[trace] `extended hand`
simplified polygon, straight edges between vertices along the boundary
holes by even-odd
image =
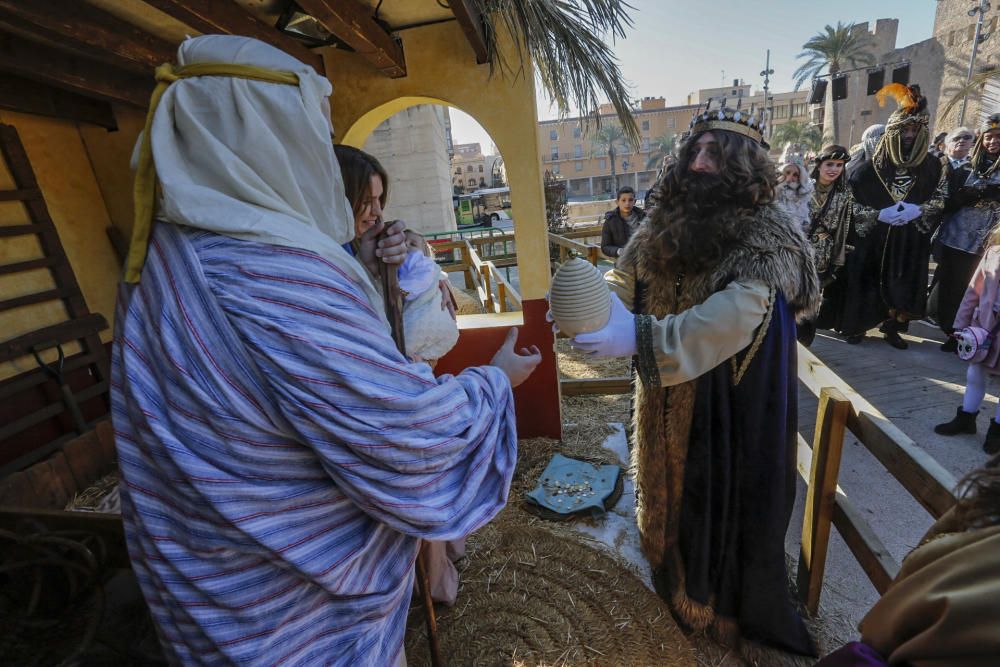
[[[611,297],[612,301],[611,314],[608,323],[601,329],[595,332],[579,334],[572,339],[572,347],[587,353],[595,357],[625,357],[634,355],[636,351],[636,337],[634,316],[624,305],[616,294],[612,292]]]
[[[508,331],[504,341],[489,364],[501,369],[509,378],[512,388],[518,386],[528,378],[541,361],[541,354],[537,346],[533,345],[529,348],[522,348],[516,353],[514,347],[516,343],[519,331],[516,327],[512,327]]]

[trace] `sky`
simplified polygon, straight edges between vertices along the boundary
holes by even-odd
[[[932,37],[936,0],[757,0],[629,0],[633,24],[626,39],[615,42],[613,48],[632,97],[664,96],[668,106],[684,104],[688,94],[699,89],[727,85],[738,77],[760,88],[767,50],[771,48],[771,90],[775,92],[791,91],[794,86],[793,73],[800,63],[795,57],[801,50],[802,44],[829,24],[872,21],[878,18],[899,18],[897,46],[904,46]],[[457,143],[479,142],[487,152],[492,144],[487,133],[468,114],[451,109],[453,140]],[[537,110],[539,119],[554,119],[558,114],[540,90]]]

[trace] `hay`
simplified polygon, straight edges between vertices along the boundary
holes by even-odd
[[[659,598],[606,554],[538,528],[493,525],[470,540],[458,600],[455,608],[438,610],[438,622],[442,651],[449,665],[497,665],[534,666],[618,664],[672,666],[695,666],[694,653]],[[420,607],[412,609],[406,645],[409,665],[429,665]]]
[[[72,498],[65,507],[65,511],[85,511],[120,514],[120,499],[118,494],[119,476],[118,472],[114,471],[95,482]]]

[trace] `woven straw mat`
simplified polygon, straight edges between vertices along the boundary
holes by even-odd
[[[540,527],[505,526],[491,534],[492,525],[469,539],[466,561],[459,563],[462,584],[454,608],[436,605],[439,637],[446,665],[534,667],[564,665],[615,665],[673,667],[695,666],[694,652],[660,599],[609,555],[570,539],[558,537]],[[423,610],[419,602],[412,606],[405,645],[410,667],[430,665]]]

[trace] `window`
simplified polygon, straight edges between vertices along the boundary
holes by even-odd
[[[471,173],[473,172],[473,168],[472,165],[467,165],[466,167],[466,171],[467,173]]]
[[[575,145],[574,146],[574,158],[578,158],[582,157],[582,145],[578,144],[577,144]]]
[[[554,165],[553,164],[552,173],[557,174],[561,173],[560,172],[560,166],[561,165],[558,164]]]
[[[783,106],[774,107],[774,118],[779,118],[783,119],[788,117],[789,106],[785,105],[781,105]]]
[[[667,120],[667,128],[670,129],[675,129],[676,123],[676,122],[675,118],[671,117],[670,116]]]
[[[580,138],[582,133],[581,129],[580,127],[576,127],[574,128],[573,129],[573,138]]]
[[[641,144],[641,152],[648,152],[650,149],[650,141],[648,137],[643,137]]]
[[[467,180],[467,184],[470,186],[475,186],[476,182],[474,178],[471,178]]]
[[[641,129],[644,131],[648,131],[650,128],[650,122],[647,120],[643,120],[642,123]]]
[[[575,163],[575,171],[579,172],[583,171],[583,163],[579,161]]]
[[[460,166],[456,168],[455,173],[457,175],[461,175],[462,173],[461,167]]]
[[[737,94],[737,89],[733,89],[731,93],[732,96],[736,96]]]
[[[603,170],[607,168],[607,163],[606,159],[602,158],[601,157],[598,161],[598,169]]]
[[[551,160],[558,160],[559,158],[559,154],[558,147],[553,146],[550,150],[550,156]]]
[[[558,134],[557,130],[550,130],[549,135],[550,140],[554,141],[558,140]]]
[[[792,117],[805,116],[807,113],[807,104],[803,103],[794,103],[792,106]]]
[[[478,171],[479,173],[483,173],[484,171],[484,166],[482,165],[478,165]]]

